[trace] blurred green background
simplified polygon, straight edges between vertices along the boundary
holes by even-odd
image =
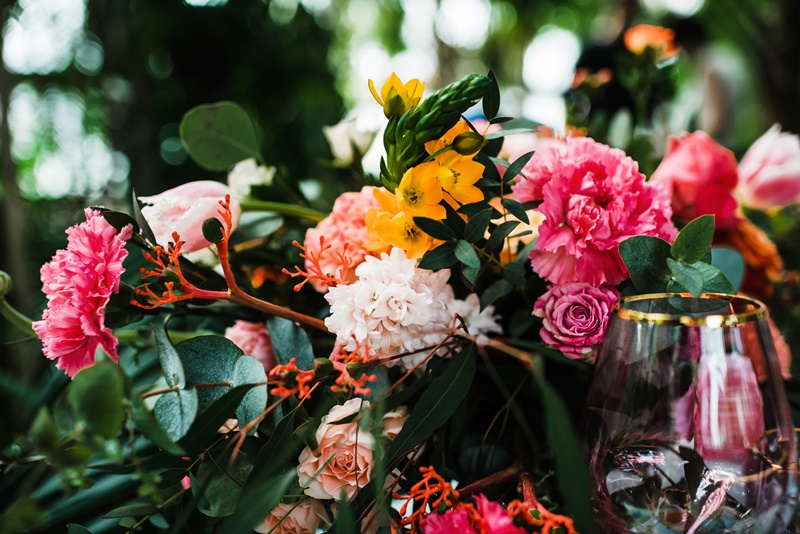
[[[14,289],[6,298],[25,314],[39,319],[43,303],[37,269],[66,243],[65,228],[81,220],[84,206],[101,205],[129,211],[132,187],[143,196],[192,180],[225,178],[199,169],[184,153],[177,133],[182,114],[197,104],[222,100],[236,100],[257,117],[266,160],[287,183],[310,183],[342,190],[343,174],[328,164],[332,156],[320,128],[356,115],[362,128],[378,128],[384,121],[366,86],[370,77],[379,86],[392,70],[403,79],[420,78],[433,90],[472,72],[495,71],[502,90],[503,113],[560,128],[567,122],[590,125],[599,116],[608,127],[594,133],[604,141],[621,146],[632,111],[628,96],[612,80],[593,101],[570,90],[577,67],[591,73],[610,67],[625,28],[646,21],[672,27],[683,49],[674,68],[677,91],[671,104],[653,103],[648,127],[656,152],[663,151],[666,135],[702,127],[739,155],[775,121],[796,134],[800,129],[800,8],[798,0],[538,0],[1,0],[0,7],[2,62],[0,69],[0,165],[2,203],[0,269],[12,274]],[[24,430],[42,376],[51,370],[36,339],[26,339],[3,322],[0,399],[8,416],[0,418],[0,435]],[[326,210],[335,196],[309,194],[309,203]],[[377,145],[365,160],[366,170],[377,171]]]

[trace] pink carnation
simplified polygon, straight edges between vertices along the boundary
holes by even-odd
[[[319,264],[325,273],[329,273],[337,276],[342,265],[339,255],[343,250],[345,243],[348,244],[347,256],[352,263],[343,279],[350,281],[356,281],[355,268],[364,261],[365,256],[369,253],[361,246],[369,240],[365,221],[367,210],[379,207],[378,203],[373,194],[374,187],[366,186],[359,192],[351,192],[340,195],[335,202],[331,214],[320,222],[315,228],[309,229],[306,233],[304,244],[308,253],[318,253],[320,248],[320,237],[324,237],[325,244],[332,246],[322,254]],[[317,280],[311,280],[312,285],[320,292],[325,292],[327,288]],[[311,266],[307,260],[306,265],[308,270]]]
[[[125,244],[132,234],[132,226],[128,225],[119,232],[102,217],[101,212],[86,208],[85,213],[87,221],[67,229],[68,241],[67,249],[58,250],[51,261],[42,266],[40,273],[44,292],[48,300],[48,305],[41,320],[33,323],[33,328],[43,343],[43,353],[50,359],[57,359],[57,368],[65,370],[71,378],[79,371],[94,364],[97,348],[101,347],[113,361],[118,361],[117,339],[105,324],[104,308],[108,303],[111,295],[119,290],[120,278],[124,271],[122,264],[127,254]]]
[[[482,495],[475,496],[476,509],[485,522],[485,534],[526,534],[526,530],[520,527],[514,525],[506,510],[498,503],[490,500]]]
[[[774,125],[753,144],[744,156],[738,166],[739,178],[737,193],[744,204],[761,209],[776,208],[800,201],[800,140],[798,136],[780,131],[780,125]]]
[[[451,510],[443,514],[435,513],[429,514],[423,527],[423,534],[477,534],[476,530],[472,527],[468,512],[462,508],[457,510]]]
[[[254,357],[261,362],[267,373],[277,364],[268,331],[264,323],[259,323],[237,320],[234,325],[226,329],[224,335],[235,344],[244,352],[249,355]]]
[[[534,306],[533,315],[543,319],[543,327],[540,331],[542,340],[560,351],[570,359],[586,359],[593,356],[598,346],[602,341],[606,331],[612,306],[619,297],[619,293],[615,288],[607,286],[596,287],[582,282],[553,286],[538,299]]]
[[[585,282],[596,286],[604,283],[616,285],[629,276],[618,251],[618,244],[629,237],[637,235],[656,236],[671,242],[677,232],[671,220],[672,213],[668,198],[662,189],[646,182],[635,162],[618,149],[614,149],[588,138],[568,138],[566,142],[546,146],[535,153],[523,171],[524,176],[512,189],[518,202],[543,201],[538,210],[546,217],[540,228],[536,248],[530,255],[534,271],[552,283]]]
[[[732,152],[715,142],[709,135],[702,131],[697,131],[679,138],[671,137],[663,160],[651,177],[651,183],[661,184],[669,192],[675,217],[685,221],[690,221],[702,215],[713,214],[717,228],[729,227],[736,222],[737,203],[733,196],[733,192],[738,180],[736,160]]]

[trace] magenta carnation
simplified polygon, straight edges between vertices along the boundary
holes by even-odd
[[[85,213],[87,221],[67,229],[68,241],[67,249],[57,251],[51,261],[42,266],[40,273],[44,292],[48,300],[48,305],[41,320],[33,323],[33,328],[42,341],[44,354],[50,359],[58,359],[56,368],[63,369],[71,377],[84,368],[93,365],[97,348],[101,347],[113,361],[118,361],[117,339],[105,324],[104,307],[108,304],[111,294],[118,292],[121,275],[124,271],[122,264],[127,254],[125,244],[132,234],[132,226],[128,225],[119,232],[102,217],[101,212],[86,208]]]
[[[520,527],[514,525],[505,508],[497,502],[491,501],[483,495],[479,495],[475,497],[476,507],[480,516],[484,519],[485,534],[526,534],[526,530]]]
[[[530,254],[533,270],[552,283],[585,282],[596,286],[604,283],[616,285],[629,276],[617,249],[620,242],[635,235],[655,236],[671,242],[678,232],[671,221],[672,212],[668,196],[659,186],[646,183],[635,162],[618,149],[614,149],[588,138],[569,138],[565,143],[546,146],[536,152],[523,170],[524,177],[512,188],[518,202],[543,201],[538,209],[547,217],[540,227],[536,248]]]
[[[324,219],[314,228],[309,229],[306,233],[304,244],[308,253],[318,253],[320,249],[320,237],[324,236],[325,244],[332,246],[323,253],[319,263],[324,272],[338,277],[342,265],[339,255],[343,250],[346,242],[348,244],[347,257],[353,262],[343,278],[351,282],[356,280],[355,268],[362,263],[368,252],[361,246],[369,240],[365,220],[367,211],[371,208],[377,208],[379,205],[373,194],[374,186],[365,186],[361,191],[344,193],[337,198],[329,216]],[[319,292],[325,292],[328,288],[312,278],[311,283]],[[310,262],[306,261],[306,269],[311,268]]]
[[[560,351],[566,356],[573,359],[585,359],[593,357],[606,332],[612,305],[619,297],[619,293],[615,288],[608,286],[595,287],[585,283],[571,283],[553,286],[538,299],[534,306],[533,315],[543,319],[543,326],[540,333],[542,340]]]
[[[435,513],[429,514],[426,519],[423,529],[423,534],[477,534],[471,524],[468,511],[461,509],[451,510],[443,514]]]

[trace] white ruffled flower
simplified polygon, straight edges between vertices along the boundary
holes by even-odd
[[[471,292],[465,300],[455,299],[451,300],[448,304],[448,311],[451,316],[459,315],[464,321],[470,334],[474,336],[484,336],[491,333],[498,334],[502,334],[502,328],[497,322],[500,318],[494,314],[495,309],[494,306],[488,306],[482,310],[480,308],[480,300],[477,294]]]
[[[230,172],[228,176],[228,184],[234,197],[241,200],[249,196],[251,187],[258,185],[268,186],[272,183],[276,171],[275,167],[267,167],[258,165],[254,157],[238,162]]]
[[[402,249],[394,248],[390,254],[383,253],[380,259],[369,256],[356,270],[357,281],[348,285],[341,285],[331,288],[325,296],[331,308],[331,316],[324,320],[328,330],[336,334],[337,342],[349,350],[355,350],[357,343],[371,345],[372,353],[379,357],[386,357],[408,352],[423,351],[399,360],[407,369],[411,369],[427,356],[424,349],[435,345],[444,339],[451,326],[453,314],[447,309],[452,297],[452,291],[447,282],[451,271],[445,269],[435,272],[416,267],[416,260],[409,260]]]

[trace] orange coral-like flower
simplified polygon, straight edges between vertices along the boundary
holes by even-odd
[[[667,59],[675,55],[679,51],[679,47],[674,43],[674,31],[668,28],[654,25],[645,24],[641,24],[632,27],[625,32],[624,37],[624,43],[626,48],[633,53],[638,55],[643,53],[647,48],[651,48],[655,51],[657,59],[662,60]]]
[[[316,373],[312,370],[302,370],[296,367],[296,358],[291,358],[288,364],[280,365],[276,366],[270,371],[268,376],[270,380],[276,380],[280,382],[277,386],[270,390],[270,394],[279,397],[285,398],[295,394],[301,399],[308,395],[311,390],[309,383],[313,381]]]

